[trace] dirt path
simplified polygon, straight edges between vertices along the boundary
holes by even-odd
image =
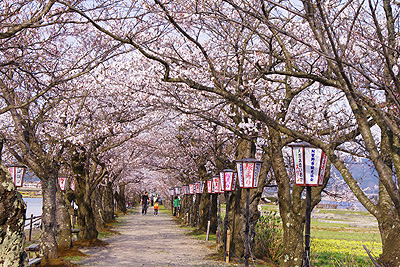
[[[207,260],[206,256],[215,252],[215,250],[207,247],[206,241],[196,240],[184,234],[189,231],[181,228],[173,222],[171,215],[165,213],[161,213],[157,216],[153,216],[153,209],[149,207],[149,212],[147,216],[142,216],[137,208],[133,214],[124,216],[122,225],[117,228],[117,232],[121,233],[105,240],[109,244],[107,247],[99,248],[81,249],[81,251],[91,256],[76,263],[82,266],[117,266],[119,267],[132,266],[224,266],[223,264],[212,260]]]

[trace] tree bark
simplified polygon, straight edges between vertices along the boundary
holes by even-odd
[[[270,141],[269,151],[271,162],[278,188],[279,211],[282,219],[283,231],[283,252],[280,266],[285,267],[300,267],[303,263],[304,240],[303,233],[305,221],[305,214],[306,204],[304,199],[301,199],[301,195],[304,187],[294,185],[291,194],[290,181],[285,164],[282,152],[282,146],[280,133],[270,127]],[[318,189],[313,189],[311,208],[313,208],[320,200],[322,187]]]
[[[42,209],[42,226],[40,238],[41,240],[40,253],[44,259],[54,259],[58,258],[58,249],[57,234],[56,211],[56,196],[57,184],[56,186],[57,177],[50,177],[46,179],[41,179],[42,185],[43,206]]]
[[[107,181],[104,193],[103,200],[104,218],[106,222],[112,221],[114,218],[114,197],[112,187],[112,183],[109,181]]]
[[[92,202],[93,207],[92,207],[94,215],[96,230],[99,232],[103,231],[106,227],[106,223],[104,213],[103,204],[102,206],[104,195],[105,194],[103,194],[105,190],[103,186],[98,187],[93,193],[94,197],[92,197],[93,201]]]
[[[25,242],[24,226],[25,218],[26,206],[22,199],[22,197],[17,191],[9,174],[5,167],[1,166],[0,171],[0,266],[8,266],[13,267],[26,266],[28,258],[24,248]]]
[[[209,205],[211,205],[210,227],[210,233],[214,233],[216,232],[217,224],[216,215],[217,217],[217,210],[216,197],[212,197],[211,204],[210,201],[210,194],[206,193],[201,194],[200,211],[200,219],[199,230],[204,232],[207,231],[208,220],[209,212]]]
[[[241,188],[238,188],[239,184],[237,181],[237,190],[230,194],[230,209],[228,215],[228,224],[231,230],[232,238],[231,240],[230,253],[233,257],[240,258],[244,257],[245,248],[244,244],[246,232],[246,218],[245,214],[246,206],[246,195]],[[252,189],[250,192],[249,215],[250,227],[249,229],[250,251],[253,246],[253,242],[255,225],[259,217],[257,206],[259,202],[261,195],[258,189]],[[246,140],[239,140],[238,145],[236,159],[254,158],[255,152],[255,147],[254,143]]]
[[[79,233],[80,239],[87,240],[92,240],[97,239],[98,235],[98,231],[96,229],[96,225],[93,212],[90,196],[86,195],[78,197],[77,198],[78,212],[77,223],[79,227],[80,231]]]
[[[382,243],[382,253],[379,258],[379,262],[384,266],[400,266],[400,251],[397,244],[399,244],[400,240],[400,219],[398,213],[394,212],[393,207],[393,203],[391,199],[384,186],[380,184],[379,187],[379,197],[378,208],[379,212],[374,214],[377,219],[381,237]],[[384,144],[385,139],[383,139]]]
[[[57,233],[58,247],[64,249],[68,249],[72,247],[71,221],[70,213],[69,213],[66,202],[65,202],[63,193],[61,191],[59,187],[56,194],[57,198],[56,207],[56,209]]]
[[[76,148],[71,151],[71,168],[74,174],[76,181],[75,190],[76,202],[78,206],[78,212],[77,223],[80,231],[79,233],[80,239],[87,240],[92,240],[97,239],[98,235],[98,231],[96,229],[95,221],[92,207],[92,203],[93,181],[90,176],[89,171],[89,159],[87,154],[85,150],[79,151]]]
[[[127,211],[125,197],[125,182],[124,184],[123,182],[119,184],[119,193],[114,194],[116,195],[117,208],[117,211],[124,213],[128,212]]]
[[[396,216],[393,217],[391,213],[382,213],[382,219],[378,220],[378,224],[380,231],[382,242],[382,253],[379,258],[379,262],[384,266],[400,266],[400,251],[398,245],[400,242],[400,222],[398,217]]]

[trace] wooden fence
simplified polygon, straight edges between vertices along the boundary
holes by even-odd
[[[41,215],[39,216],[33,216],[33,214],[32,213],[30,218],[26,218],[25,222],[27,221],[29,222],[24,225],[24,228],[28,226],[29,226],[29,236],[28,240],[31,241],[32,229],[36,222],[37,223],[40,225],[41,219]]]

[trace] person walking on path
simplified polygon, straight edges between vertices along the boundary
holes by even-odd
[[[148,202],[149,198],[147,190],[146,192],[145,190],[144,195],[143,194],[141,199],[142,211],[142,215],[147,215],[147,210]]]
[[[180,205],[178,196],[175,196],[174,205],[174,216],[179,216],[179,211]]]
[[[159,206],[158,199],[156,199],[154,203],[154,216],[157,216],[158,214]]]

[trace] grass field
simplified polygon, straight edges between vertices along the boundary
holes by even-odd
[[[355,211],[339,209],[314,209],[312,213],[311,228],[311,260],[312,266],[373,266],[363,246],[364,244],[372,255],[378,257],[382,251],[382,245],[377,223],[375,217],[364,211]],[[265,211],[278,211],[277,205],[263,205],[262,208]]]
[[[341,209],[314,209],[312,213],[311,228],[311,266],[322,267],[365,267],[374,266],[368,256],[363,245],[368,249],[372,256],[377,257],[381,254],[382,250],[381,239],[376,219],[366,211],[357,211]],[[275,211],[279,214],[278,206],[274,204],[261,205],[263,213]],[[205,234],[194,232],[191,234],[200,239],[205,239]],[[225,205],[222,203],[221,208],[222,213],[220,217],[224,218],[225,214]],[[210,240],[215,241],[215,236],[210,236]]]

